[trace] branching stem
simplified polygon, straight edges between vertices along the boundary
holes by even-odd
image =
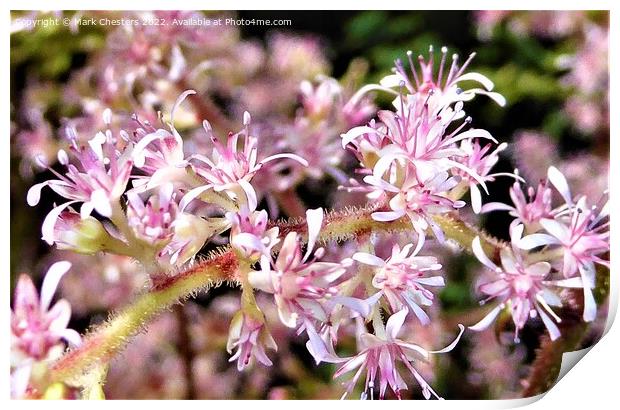
[[[152,287],[150,291],[141,295],[130,305],[116,314],[85,337],[84,343],[80,348],[70,351],[51,367],[51,382],[61,381],[76,385],[83,385],[83,381],[91,370],[108,363],[120,351],[132,337],[160,312],[200,291],[217,285],[224,281],[239,283],[239,270],[250,269],[245,261],[241,261],[234,251],[228,248],[221,251],[215,255],[196,263],[187,269],[173,276],[163,275]],[[366,207],[328,212],[325,216],[319,238],[320,242],[342,241],[374,233],[388,233],[410,231],[412,227],[407,217],[391,222],[380,222],[372,219],[372,214],[378,207],[371,205]],[[491,256],[499,253],[500,242],[478,231],[467,223],[459,220],[457,216],[447,216],[434,219],[445,231],[446,237],[465,248],[469,248],[471,241],[477,235],[484,239],[484,246]],[[269,225],[279,227],[281,237],[292,231],[298,232],[304,239],[307,235],[307,225],[304,219],[299,218],[288,221],[273,222]]]

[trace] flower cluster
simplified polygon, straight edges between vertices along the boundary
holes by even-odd
[[[551,166],[546,179],[523,193],[521,174],[492,172],[507,144],[498,142],[489,132],[474,127],[463,107],[480,94],[503,106],[506,102],[486,76],[467,70],[475,54],[462,63],[443,46],[437,67],[432,46],[428,58],[407,53],[408,66],[398,59],[391,75],[355,91],[324,75],[326,65],[314,40],[274,36],[268,40],[268,57],[253,44],[244,44],[244,53],[230,57],[225,51],[235,34],[230,27],[219,35],[182,26],[155,33],[146,26],[117,31],[102,58],[105,71],[90,73],[106,93],[88,109],[88,121],[64,124],[69,149],[59,148],[55,155],[63,172],[42,156],[40,161],[56,178],[33,185],[26,196],[29,206],[40,204],[42,192],[54,192],[56,202],[42,224],[42,239],[60,249],[112,259],[125,269],[130,259],[157,292],[188,276],[207,243],[228,244],[223,252],[235,262],[228,279],[241,287],[240,303],[231,303],[226,348],[238,370],[275,364],[272,355],[285,349],[278,332],[303,336],[308,351],[317,364],[325,362],[338,364],[334,379],[355,372],[344,388],[343,398],[352,393],[364,372],[362,398],[401,397],[413,378],[425,399],[440,398],[421,369],[435,355],[453,351],[466,328],[458,323],[459,333],[444,349],[430,350],[421,345],[446,343],[435,335],[434,326],[448,327],[437,316],[439,293],[450,278],[445,260],[428,245],[435,238],[439,246],[463,233],[441,224],[467,205],[463,196],[468,192],[474,215],[506,210],[515,218],[510,227],[510,245],[484,240],[487,235],[460,235],[460,240],[489,271],[490,278],[478,290],[498,304],[470,329],[480,332],[492,324],[502,310],[508,308],[515,326],[515,343],[528,320],[540,318],[553,341],[562,336],[557,325],[576,288],[583,292],[583,319],[588,322],[595,319],[596,264],[608,267],[609,237],[608,205],[589,205],[586,196],[574,197],[562,172]],[[76,346],[81,340],[76,332],[66,329],[71,311],[64,300],[49,308],[54,289],[71,264],[62,261],[52,266],[44,281],[40,300],[30,278],[23,276],[18,282],[12,318],[12,377],[16,397],[37,386],[30,378],[32,366],[58,357],[61,338]],[[370,201],[367,207],[334,213],[319,208],[307,210],[294,191],[306,177],[320,180],[327,173],[351,192],[363,192]],[[233,99],[235,84],[264,70],[288,75],[282,85],[265,72],[269,80],[252,82],[255,87],[231,104],[231,111],[243,115],[239,131],[219,112],[215,112],[205,90],[218,89],[219,94]],[[111,113],[121,90],[138,92],[140,98],[169,110],[169,115],[136,109],[131,118]],[[515,178],[510,193],[513,205],[495,202],[483,204],[482,191],[488,192],[487,183],[502,175]],[[260,95],[273,86],[301,99],[292,121],[287,115],[288,103],[266,110]],[[356,156],[362,181],[344,177],[346,148]],[[392,110],[375,111],[371,93],[378,90],[394,97]],[[215,74],[204,88],[175,94],[210,71],[228,71],[230,78]],[[194,18],[193,13],[153,12],[156,18]],[[288,215],[300,217],[286,222],[275,222],[278,206]],[[191,68],[205,43],[212,55]],[[141,286],[125,278],[120,283],[132,292]],[[204,116],[201,131],[189,132],[196,123],[197,114]],[[392,235],[395,225],[409,227],[402,236]],[[100,288],[102,278],[83,278]],[[554,189],[564,202],[554,207]],[[415,331],[402,331],[406,325],[416,325]],[[123,65],[110,57],[123,55]],[[334,238],[347,244],[327,243]],[[168,365],[179,371],[177,362]]]
[[[489,312],[482,320],[471,328],[475,330],[482,330],[489,326],[504,307],[509,307],[515,326],[515,340],[518,341],[518,334],[529,318],[541,317],[553,341],[561,336],[556,324],[562,321],[550,306],[561,308],[564,304],[558,290],[565,288],[581,289],[583,293],[583,318],[587,323],[595,319],[597,310],[593,292],[596,285],[596,272],[595,263],[608,267],[610,263],[602,258],[609,250],[609,212],[607,202],[599,209],[597,205],[587,208],[587,198],[583,196],[574,201],[565,178],[555,167],[548,169],[548,180],[540,183],[535,195],[530,187],[530,199],[526,199],[517,183],[511,190],[514,206],[496,203],[486,204],[486,211],[507,210],[516,218],[511,225],[511,248],[503,248],[500,254],[501,268],[491,261],[482,248],[479,236],[474,239],[472,247],[477,258],[488,268],[495,272],[496,279],[480,286],[479,290],[490,299],[497,298],[501,303]],[[564,201],[560,207],[552,209],[551,198],[552,192],[549,183],[557,189]],[[538,248],[539,252],[528,252]]]
[[[231,227],[231,221],[225,218],[223,212],[241,209],[254,213],[257,203],[256,194],[250,181],[266,162],[287,158],[306,164],[305,160],[294,154],[280,154],[258,160],[257,138],[250,134],[250,116],[246,113],[244,117],[244,130],[235,134],[231,133],[225,146],[215,136],[208,122],[204,123],[205,130],[213,145],[213,156],[186,154],[183,149],[183,140],[174,126],[175,112],[188,95],[195,94],[191,90],[182,94],[173,107],[167,129],[136,121],[136,130],[130,133],[122,129],[115,135],[111,129],[112,117],[110,110],[104,111],[104,122],[109,128],[99,133],[86,144],[80,144],[74,129],[68,128],[67,135],[72,144],[71,157],[62,148],[58,153],[59,162],[68,169],[64,175],[50,168],[57,178],[34,185],[28,192],[27,202],[33,206],[39,203],[42,188],[47,186],[69,201],[55,207],[46,217],[42,229],[43,239],[62,248],[84,253],[104,251],[130,256],[141,262],[154,277],[163,271],[180,266],[194,257],[209,239]],[[91,216],[93,211],[108,221],[103,222]],[[81,203],[80,213],[71,207]],[[243,139],[243,149],[238,148],[239,139]],[[130,179],[132,188],[127,190]]]
[[[494,83],[480,73],[464,73],[473,57],[474,53],[459,67],[457,54],[453,55],[450,69],[446,68],[447,48],[442,48],[438,73],[434,72],[434,54],[431,46],[428,60],[419,55],[420,72],[414,64],[411,51],[407,53],[412,79],[401,61],[397,61],[393,74],[384,78],[378,88],[393,92],[390,87],[401,87],[393,103],[395,111],[381,111],[378,115],[380,122],[371,121],[367,126],[356,127],[342,135],[342,146],[351,148],[360,162],[365,186],[361,186],[353,180],[354,189],[367,191],[370,198],[381,198],[389,204],[389,210],[376,212],[372,217],[379,221],[391,221],[406,216],[411,220],[422,244],[429,227],[440,242],[445,236],[434,220],[433,216],[448,213],[465,205],[459,198],[470,188],[473,208],[476,212],[480,211],[481,197],[478,185],[487,191],[485,181],[492,181],[495,175],[489,174],[491,168],[498,161],[498,153],[505,148],[504,143],[491,152],[491,144],[480,147],[482,139],[498,143],[487,131],[475,128],[464,130],[473,121],[463,111],[464,101],[468,101],[480,94],[489,96],[502,106],[506,102],[501,95],[491,91]],[[464,81],[476,81],[485,88],[462,89],[458,85]]]

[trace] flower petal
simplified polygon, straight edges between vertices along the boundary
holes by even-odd
[[[365,318],[369,316],[373,306],[374,306],[382,295],[382,292],[378,292],[366,299],[361,299],[352,297],[336,295],[329,299],[334,302],[342,305],[356,312],[357,312]]]
[[[494,83],[487,77],[479,73],[473,72],[468,73],[464,74],[454,80],[453,83],[457,83],[463,81],[474,81],[479,83],[484,86],[487,91],[492,91],[494,87]]]
[[[478,214],[481,212],[482,206],[482,201],[481,194],[479,190],[475,184],[470,184],[470,195],[472,208],[474,212],[474,213]]]
[[[243,232],[233,236],[231,243],[234,246],[238,248],[247,248],[256,251],[261,251],[264,249],[264,245],[258,237],[252,234]]]
[[[38,204],[40,200],[41,192],[42,188],[48,185],[52,181],[47,181],[33,185],[28,191],[27,194],[27,201],[28,205],[33,206],[37,205]]]
[[[472,242],[472,250],[474,254],[478,259],[482,263],[489,268],[495,270],[498,268],[487,256],[484,251],[481,244],[479,236],[476,236]]]
[[[475,331],[481,331],[486,329],[494,320],[500,312],[502,309],[501,305],[500,305],[491,310],[484,318],[474,325],[473,326],[469,326],[468,328]]]
[[[485,283],[479,286],[479,290],[483,293],[490,296],[495,296],[500,294],[506,291],[510,286],[509,282],[503,279],[499,279],[491,282]]]
[[[510,250],[506,248],[502,248],[500,251],[500,257],[502,265],[504,272],[510,273],[514,273],[514,274],[518,273],[517,263],[513,254]]]
[[[465,329],[464,325],[460,324],[458,324],[460,331],[456,338],[447,346],[442,349],[435,351],[429,351],[429,353],[434,354],[438,354],[450,352],[456,346],[460,339]]]
[[[179,204],[179,209],[182,213],[190,202],[197,198],[204,192],[213,187],[211,185],[206,185],[191,189],[185,194]]]
[[[352,259],[364,264],[377,267],[381,267],[385,266],[385,261],[377,256],[368,253],[360,252],[356,252],[352,257]]]
[[[560,337],[561,334],[557,326],[549,316],[540,308],[536,305],[536,309],[549,333],[551,340],[553,341]]]
[[[50,303],[57,288],[59,282],[71,267],[71,263],[67,261],[60,261],[53,264],[48,270],[43,281],[41,289],[41,311],[47,311]]]
[[[526,250],[530,250],[536,248],[540,246],[544,246],[554,244],[560,244],[559,240],[555,237],[550,235],[537,233],[535,234],[528,235],[522,238],[517,242],[517,246],[522,249]]]
[[[54,245],[53,244],[55,240],[54,229],[57,222],[61,214],[68,206],[79,201],[71,201],[56,207],[49,212],[45,218],[43,222],[41,230],[42,234],[42,239],[50,245]]]
[[[11,398],[18,399],[22,398],[26,392],[29,382],[31,372],[32,368],[32,363],[29,362],[18,367],[14,369],[10,376],[10,390]]]
[[[541,261],[543,262],[538,262],[527,267],[527,272],[531,274],[544,277],[548,274],[551,268],[551,265],[547,262]]]
[[[301,157],[301,156],[289,153],[282,153],[278,154],[272,155],[260,161],[260,164],[264,164],[271,161],[278,159],[291,159],[297,162],[306,167],[309,165],[308,161]]]
[[[358,137],[369,133],[376,134],[377,132],[375,129],[367,126],[358,126],[360,127],[355,127],[350,130],[345,134],[341,134],[342,142],[342,146],[343,148]]]
[[[550,219],[542,218],[540,221],[540,223],[545,230],[550,234],[555,237],[561,242],[567,242],[570,238],[571,234],[570,229],[559,221]]]
[[[408,308],[405,307],[401,310],[395,314],[391,315],[386,324],[386,331],[388,340],[393,341],[395,340],[405,320],[405,319],[409,312]]]
[[[497,202],[491,202],[482,206],[480,213],[486,213],[496,211],[513,211],[514,207],[503,203]]]
[[[248,203],[248,207],[250,211],[254,211],[256,209],[257,205],[257,198],[256,193],[254,189],[250,183],[243,179],[239,179],[238,183],[245,193],[247,198]]]
[[[572,205],[572,198],[569,186],[565,177],[556,167],[552,166],[548,168],[548,179],[554,186],[562,196],[568,205]]]
[[[398,219],[403,216],[405,215],[405,211],[389,211],[385,212],[374,212],[371,216],[373,220],[383,222],[392,221]]]
[[[584,300],[584,305],[583,318],[585,322],[591,322],[596,318],[597,308],[593,293],[591,288],[587,286],[583,288]]]
[[[170,122],[174,127],[174,115],[176,111],[178,108],[189,95],[195,95],[197,91],[189,89],[183,92],[176,100],[170,112]]]
[[[324,217],[322,208],[318,208],[313,210],[306,210],[306,217],[308,228],[308,241],[306,253],[303,258],[304,262],[309,256],[314,248],[315,245],[322,227],[323,217]]]
[[[90,201],[93,205],[94,209],[100,214],[105,217],[110,217],[112,214],[112,210],[109,197],[105,190],[101,189],[97,189],[91,193]]]
[[[444,277],[440,276],[433,276],[435,277],[422,278],[416,279],[415,282],[424,285],[429,286],[440,287],[445,286],[445,281]]]
[[[55,335],[59,337],[62,331],[66,329],[69,323],[71,315],[71,306],[67,300],[62,299],[55,304],[49,311],[47,315],[48,319],[51,320],[49,324],[49,330]]]

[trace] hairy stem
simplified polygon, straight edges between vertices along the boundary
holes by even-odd
[[[161,275],[148,293],[140,295],[134,303],[119,312],[108,321],[87,335],[82,346],[69,352],[51,367],[51,381],[62,381],[76,385],[83,385],[85,377],[92,370],[108,363],[120,351],[133,336],[161,311],[199,291],[226,281],[240,282],[240,270],[250,269],[248,263],[239,259],[235,252],[229,249],[197,263],[188,269],[173,276]],[[405,217],[391,222],[379,222],[372,219],[372,213],[378,209],[379,205],[371,205],[366,207],[328,212],[325,216],[319,238],[320,242],[341,241],[380,232],[389,233],[412,230],[411,222]],[[490,255],[498,255],[500,243],[475,229],[455,216],[444,216],[434,218],[445,232],[446,236],[465,248],[469,248],[474,237],[479,234],[483,240],[484,246]],[[299,218],[288,221],[271,222],[270,226],[279,226],[281,237],[293,231],[307,237],[307,225],[304,219]]]
[[[218,284],[225,280],[236,281],[237,268],[239,264],[233,252],[229,250],[205,260],[166,281],[162,281],[156,285],[148,292],[139,296],[135,302],[118,313],[108,321],[86,336],[81,347],[69,352],[51,367],[51,381],[64,381],[70,384],[81,385],[83,377],[87,375],[90,369],[109,362],[125,345],[129,339],[141,329],[158,313],[179,301],[190,296],[198,291]]]

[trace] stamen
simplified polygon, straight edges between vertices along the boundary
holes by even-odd
[[[474,53],[473,51],[469,56],[467,60],[465,62],[460,68],[455,77],[457,78],[460,77],[470,63],[476,55],[475,51]]]
[[[408,50],[406,54],[407,54],[408,59],[410,66],[411,71],[413,75],[414,80],[416,84],[416,89],[418,89],[420,85],[420,84],[416,71],[415,66],[413,62],[412,57],[413,54],[411,50]]]
[[[453,79],[455,73],[458,68],[458,58],[459,58],[458,54],[453,54],[452,57],[452,62],[448,75],[446,79],[446,85],[449,85]]]
[[[441,61],[439,67],[438,77],[437,82],[437,86],[441,88],[442,77],[443,75],[443,71],[446,59],[447,51],[448,51],[447,47],[443,46],[441,49],[442,54]]]

